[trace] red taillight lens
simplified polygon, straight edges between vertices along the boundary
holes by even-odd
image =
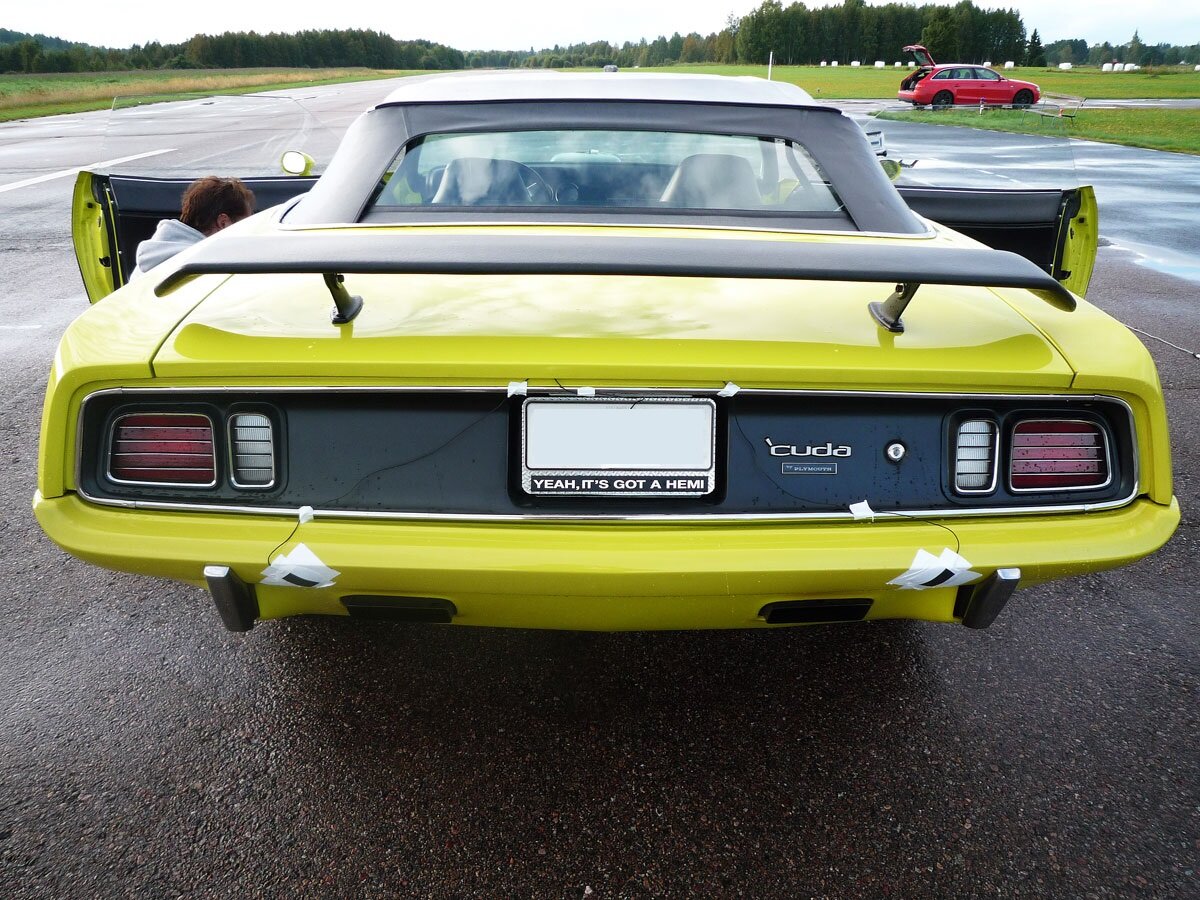
[[[153,484],[182,484],[196,486],[209,486],[216,482],[215,458],[212,422],[206,415],[196,414],[154,413],[125,415],[117,419],[113,429],[109,465],[110,476],[117,481]]]
[[[1107,484],[1110,477],[1105,433],[1101,427],[1091,422],[1058,420],[1027,420],[1017,424],[1013,430],[1010,480],[1013,490],[1042,490],[1096,488]]]

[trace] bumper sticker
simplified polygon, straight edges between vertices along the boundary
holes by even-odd
[[[955,587],[972,582],[982,577],[979,573],[972,571],[968,560],[946,547],[938,557],[924,549],[918,549],[910,569],[887,583],[898,587],[903,590],[921,590],[937,588]]]
[[[278,555],[267,568],[262,571],[262,584],[277,586],[293,586],[311,588],[323,588],[332,586],[340,572],[327,566],[304,544],[299,544],[289,553]]]

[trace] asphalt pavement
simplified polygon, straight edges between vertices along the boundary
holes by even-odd
[[[1095,189],[1100,211],[1101,234],[1107,242],[1136,254],[1139,264],[1200,283],[1200,156],[1147,150],[1072,138],[1070,120],[1038,118],[1044,133],[1035,135],[1013,134],[950,126],[933,127],[912,121],[872,118],[860,106],[848,106],[845,110],[869,130],[882,130],[889,155],[913,166],[903,171],[901,183],[985,187],[990,188],[1061,187],[1067,184],[1091,184]],[[912,110],[892,110],[901,117]]]
[[[42,535],[30,513],[41,397],[58,334],[85,305],[69,242],[69,175],[10,187],[80,165],[165,148],[218,158],[204,135],[224,130],[220,119],[180,136],[146,113],[141,137],[114,138],[94,114],[0,126],[0,435],[0,898],[203,897],[1195,897],[1200,896],[1200,602],[1199,359],[1147,336],[1167,391],[1183,525],[1164,551],[1129,568],[1021,591],[989,631],[913,622],[749,632],[590,634],[408,626],[325,618],[268,623],[243,636],[224,633],[205,593],[168,582],[100,570],[64,556]],[[1115,237],[1133,204],[1101,190],[1103,247],[1089,298],[1141,331],[1200,352],[1198,284],[1157,269]],[[1197,212],[1147,201],[1139,213],[1148,245],[1189,256]],[[305,106],[334,134],[385,85],[310,90]],[[1156,167],[1138,190],[1189,196],[1194,172],[1174,155],[1145,152]],[[937,133],[909,137],[955,160]],[[243,134],[241,153],[280,135]]]

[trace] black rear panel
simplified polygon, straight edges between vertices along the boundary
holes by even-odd
[[[520,489],[521,399],[494,392],[264,392],[108,394],[95,395],[85,404],[80,485],[86,495],[99,499],[159,501],[291,509],[306,505],[325,511],[477,515],[704,515],[846,513],[851,503],[867,500],[875,511],[1014,507],[1105,502],[1130,497],[1136,481],[1128,411],[1117,402],[1088,399],[1072,402],[1024,399],[744,393],[716,401],[716,490],[704,497],[533,497]],[[963,418],[991,418],[1003,437],[1016,418],[1067,416],[1096,423],[1105,435],[1114,478],[1103,488],[1055,493],[1012,493],[1001,476],[993,493],[962,496],[951,490],[950,471],[956,425]],[[109,435],[116,417],[136,411],[203,412],[215,422],[219,484],[211,489],[116,484],[106,474]],[[277,481],[271,489],[241,489],[231,485],[225,418],[233,412],[264,412],[276,425]],[[903,444],[902,459],[891,461],[886,449]]]

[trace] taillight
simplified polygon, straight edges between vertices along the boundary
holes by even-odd
[[[210,486],[216,483],[216,471],[212,421],[204,414],[147,413],[120,416],[114,424],[110,447],[109,472],[111,479],[123,482],[150,484],[178,484],[196,486]]]
[[[1110,476],[1105,432],[1098,424],[1075,420],[1027,420],[1018,423],[1013,429],[1010,471],[1010,484],[1014,491],[1099,488],[1108,483]]]
[[[230,449],[232,460],[232,478],[234,486],[264,488],[273,486],[275,479],[275,463],[272,421],[263,414],[233,414],[229,420]]]
[[[992,492],[996,487],[997,428],[994,421],[983,419],[961,421],[957,431],[954,472],[954,487],[956,492],[963,494]]]

